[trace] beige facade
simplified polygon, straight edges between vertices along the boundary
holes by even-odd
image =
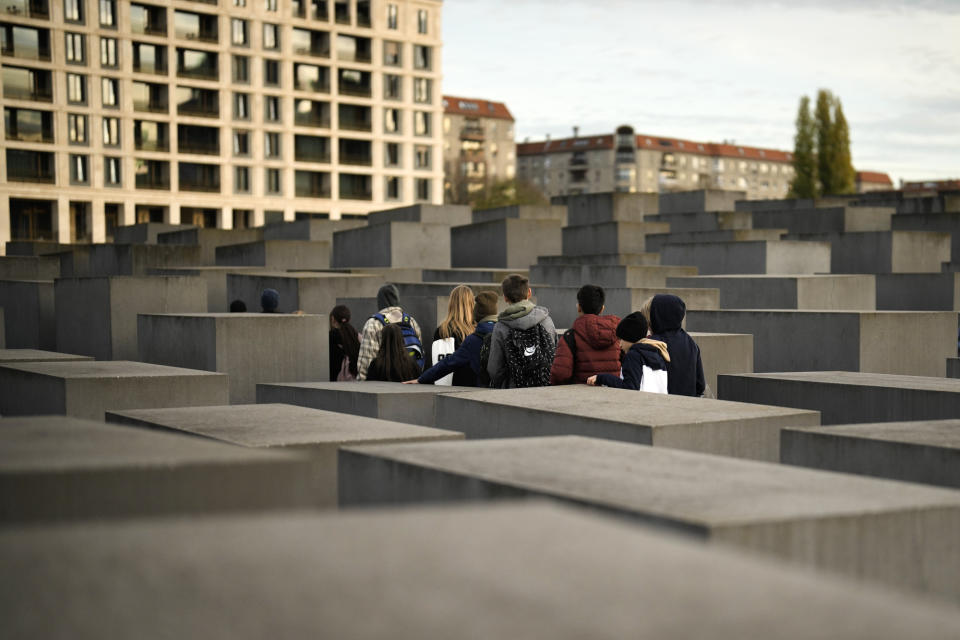
[[[151,220],[232,228],[320,213],[333,218],[417,202],[443,202],[440,0],[188,0],[129,2],[125,0],[0,0],[0,27],[3,39],[2,75],[5,124],[0,159],[0,245],[11,238],[102,242],[113,226]]]
[[[707,188],[745,191],[748,198],[782,198],[786,196],[793,176],[792,154],[788,152],[731,144],[704,143],[635,133],[630,126],[622,126],[613,134],[521,143],[517,147],[517,177],[532,184],[549,196],[617,191],[632,192],[684,191]]]
[[[443,96],[444,115],[443,124],[444,149],[443,160],[445,179],[444,196],[447,202],[467,203],[471,196],[495,182],[514,178],[516,171],[516,145],[514,139],[514,119],[504,103],[472,98]]]

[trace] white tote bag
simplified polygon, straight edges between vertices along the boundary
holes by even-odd
[[[455,350],[455,339],[451,337],[436,339],[432,344],[432,365],[436,365],[440,360],[447,356],[452,354]],[[441,385],[452,386],[453,374],[451,373],[434,382],[435,385]]]

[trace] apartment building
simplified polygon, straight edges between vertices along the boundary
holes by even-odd
[[[442,203],[441,0],[147,0],[0,0],[0,22],[4,152],[0,154],[0,248],[8,239],[47,239],[63,242],[104,241],[116,225],[148,221],[179,222],[224,228],[247,227],[305,216],[337,217],[418,202]]]
[[[876,191],[889,191],[894,189],[893,183],[888,174],[880,172],[864,171],[858,171],[856,174],[855,183],[856,193],[866,193]]]
[[[447,202],[467,203],[472,195],[484,190],[490,183],[514,178],[516,170],[516,145],[514,139],[514,119],[505,103],[480,99],[451,96],[444,96],[442,102],[444,111],[443,124],[444,149],[443,160],[445,178],[444,195]]]
[[[634,128],[624,125],[611,134],[581,137],[575,127],[573,138],[517,144],[517,177],[536,186],[548,196],[616,191],[629,192],[650,192],[683,191],[706,188],[745,191],[748,198],[784,198],[793,176],[792,153],[729,143],[709,143],[635,133]]]

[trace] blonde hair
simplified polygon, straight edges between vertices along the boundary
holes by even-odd
[[[644,317],[647,321],[648,327],[651,327],[650,331],[652,331],[652,327],[650,319],[650,315],[651,307],[654,296],[651,296],[641,305],[640,312]]]
[[[438,330],[440,338],[457,337],[462,340],[472,333],[475,327],[474,314],[475,297],[472,288],[466,285],[459,285],[451,291],[446,318],[440,323]]]

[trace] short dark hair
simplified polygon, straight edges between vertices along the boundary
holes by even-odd
[[[648,324],[645,318],[641,312],[632,312],[623,318],[618,325],[616,329],[616,336],[628,342],[636,343],[645,338],[648,332]]]
[[[527,298],[527,294],[529,289],[529,279],[519,274],[510,274],[502,281],[501,285],[502,293],[507,301],[513,303],[519,302]]]
[[[598,314],[602,311],[605,301],[605,293],[602,287],[595,285],[588,284],[582,286],[577,293],[577,300],[580,306],[581,310],[584,314]]]

